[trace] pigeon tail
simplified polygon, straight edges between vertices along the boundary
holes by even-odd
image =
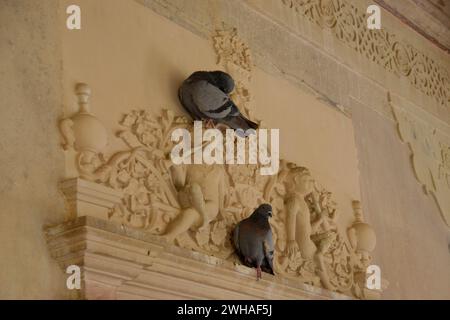
[[[251,129],[255,130],[258,129],[258,124],[248,119],[241,114],[238,114],[240,115],[229,117],[227,117],[221,121],[223,123],[227,125],[231,128],[237,131],[236,132],[240,137],[239,131],[244,131],[244,137],[245,136],[249,135],[245,133],[247,130]]]

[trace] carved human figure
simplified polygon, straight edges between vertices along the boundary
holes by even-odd
[[[336,216],[336,210],[331,211],[321,204],[327,199],[322,198],[330,195],[321,195],[316,191],[312,191],[311,196],[314,207],[314,214],[311,225],[312,233],[311,237],[318,248],[314,257],[317,265],[321,271],[326,271],[323,259],[324,255],[336,239],[337,226],[335,222]]]
[[[169,223],[164,234],[167,240],[171,242],[176,239],[176,237],[190,229],[194,230],[198,230],[207,226],[216,218],[219,212],[223,210],[226,186],[226,183],[223,166],[219,165],[201,165],[194,164],[190,165],[174,165],[170,167],[173,183],[177,191],[180,204],[182,209],[175,219]]]
[[[288,194],[285,203],[287,211],[286,223],[287,241],[287,251],[290,257],[294,254],[296,249],[298,248],[303,258],[308,259],[313,259],[316,248],[310,237],[311,235],[310,210],[304,198],[311,193],[314,185],[314,181],[308,169],[303,167],[295,167],[291,169],[290,178],[287,183]]]

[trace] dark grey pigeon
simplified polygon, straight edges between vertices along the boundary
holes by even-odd
[[[233,233],[233,243],[242,262],[249,267],[255,267],[257,271],[257,279],[261,278],[261,269],[265,272],[273,274],[273,260],[274,248],[271,229],[268,218],[272,216],[272,208],[270,204],[262,204],[254,211],[250,217],[239,222],[236,226]]]
[[[184,81],[179,89],[179,100],[187,112],[191,115],[194,120],[204,120],[208,123],[222,123],[235,130],[238,135],[242,136],[242,130],[245,131],[249,129],[257,129],[258,125],[242,115],[234,103],[229,96],[235,86],[234,81],[230,75],[221,71],[196,71]]]

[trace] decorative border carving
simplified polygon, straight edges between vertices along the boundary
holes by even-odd
[[[440,105],[450,106],[450,80],[448,71],[431,58],[405,42],[399,40],[395,34],[384,29],[378,30],[371,30],[367,29],[366,14],[361,12],[353,5],[344,0],[280,0],[287,7],[321,27],[330,29],[335,37],[371,61],[376,63],[388,71],[400,76],[406,77],[413,86],[428,96],[433,97]]]

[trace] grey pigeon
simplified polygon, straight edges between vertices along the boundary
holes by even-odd
[[[271,229],[268,218],[272,216],[272,208],[270,204],[262,204],[254,211],[250,217],[239,222],[236,226],[233,233],[233,243],[242,262],[249,267],[255,267],[257,271],[257,279],[261,278],[261,269],[266,272],[273,274],[273,260],[274,248]]]
[[[245,131],[249,129],[257,129],[258,125],[245,117],[241,113],[229,96],[235,86],[234,81],[230,75],[221,71],[196,71],[184,81],[179,89],[179,100],[187,112],[191,115],[194,120],[204,120],[215,123],[221,123],[235,130],[238,135],[242,136],[242,130]]]

